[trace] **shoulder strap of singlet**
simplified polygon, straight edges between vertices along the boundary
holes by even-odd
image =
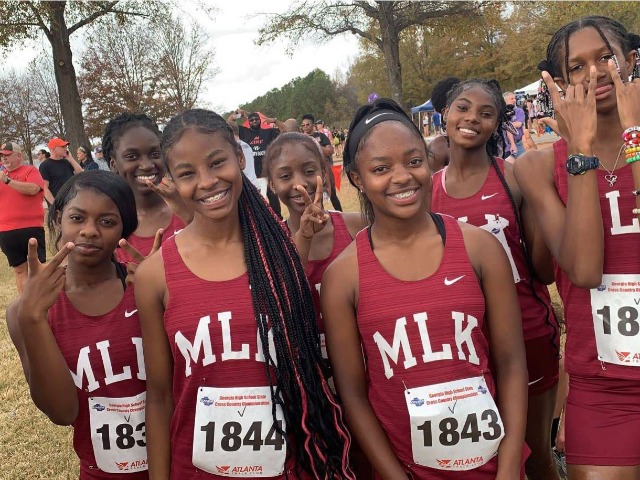
[[[114,260],[116,271],[117,276],[120,280],[123,286],[123,289],[126,290],[127,286],[126,282],[127,272],[125,265],[119,262]]]
[[[446,244],[446,230],[444,222],[441,215],[433,212],[429,212],[429,214],[433,220],[440,235],[444,244]],[[371,232],[371,224],[367,229],[367,234],[370,246],[372,250],[374,249]]]

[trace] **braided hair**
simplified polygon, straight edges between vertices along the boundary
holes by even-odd
[[[569,85],[569,40],[571,35],[585,28],[590,27],[596,30],[612,55],[614,51],[605,33],[610,34],[619,44],[625,55],[636,49],[636,55],[640,57],[640,37],[630,32],[619,22],[611,18],[602,16],[586,16],[563,26],[554,34],[547,48],[546,59],[538,64],[538,70],[547,71],[553,77],[560,77]],[[640,65],[637,60],[632,75],[636,78],[640,77]]]
[[[449,92],[454,86],[460,82],[460,79],[456,77],[447,77],[436,84],[433,89],[431,93],[431,100],[434,110],[439,113],[442,113],[447,104],[447,96]]]
[[[242,174],[242,191],[238,201],[238,210],[255,318],[265,360],[265,366],[272,398],[274,426],[283,434],[276,419],[276,405],[280,405],[284,413],[288,430],[296,440],[295,451],[297,468],[305,470],[315,478],[334,479],[354,479],[348,460],[350,437],[342,417],[342,411],[333,398],[323,372],[316,315],[309,285],[295,246],[281,223],[246,176]],[[202,109],[191,109],[171,119],[164,130],[161,140],[163,158],[166,166],[172,149],[186,131],[194,131],[208,135],[219,133],[235,150],[239,147],[226,120],[214,112]],[[272,334],[275,348],[275,357],[269,347],[269,338]]]
[[[398,103],[391,99],[387,98],[378,98],[373,103],[363,105],[357,111],[349,126],[350,137],[346,141],[343,152],[343,167],[346,172],[350,183],[358,190],[358,194],[362,216],[369,224],[373,224],[375,218],[373,208],[371,203],[364,192],[360,191],[358,187],[352,179],[351,172],[357,172],[356,163],[357,154],[363,147],[375,129],[375,126],[369,129],[359,140],[356,145],[353,140],[355,129],[367,116],[380,110],[392,111],[400,115],[406,119],[405,123],[408,127],[420,140],[424,146],[427,157],[431,154],[418,128]]]
[[[558,355],[560,351],[558,340],[558,329],[555,323],[551,321],[552,311],[549,305],[539,297],[534,286],[535,272],[528,248],[524,239],[524,231],[520,215],[520,209],[516,204],[505,177],[497,162],[496,158],[499,154],[500,148],[504,149],[504,131],[510,123],[506,111],[506,104],[498,82],[493,79],[488,80],[473,78],[468,80],[461,82],[451,89],[448,96],[447,107],[464,91],[477,86],[483,88],[492,98],[498,111],[497,129],[487,142],[486,150],[491,162],[492,167],[495,171],[506,193],[516,220],[517,227],[520,238],[520,245],[522,249],[528,272],[529,284],[532,294],[536,301],[546,308],[545,323],[551,327],[553,332],[552,343]]]
[[[127,112],[119,115],[111,119],[106,126],[103,135],[102,142],[103,154],[106,161],[110,162],[113,157],[117,148],[117,143],[120,137],[127,131],[132,128],[140,126],[149,129],[160,138],[160,132],[158,126],[151,118],[144,114]]]

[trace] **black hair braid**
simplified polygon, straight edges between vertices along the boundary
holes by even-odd
[[[144,114],[127,112],[119,115],[111,119],[105,127],[102,139],[102,143],[103,155],[108,164],[110,162],[116,149],[117,142],[122,135],[131,128],[138,126],[146,127],[160,138],[160,132],[158,126],[151,118]]]
[[[559,356],[560,349],[557,341],[558,329],[551,319],[551,308],[537,295],[534,284],[535,271],[524,237],[524,231],[521,220],[519,208],[516,204],[511,191],[505,178],[497,163],[495,157],[500,153],[500,147],[505,148],[503,131],[509,122],[506,112],[506,104],[501,91],[499,83],[495,79],[487,80],[475,78],[459,83],[449,92],[447,107],[465,90],[474,86],[481,86],[491,95],[498,110],[497,131],[487,140],[486,149],[492,165],[498,176],[505,190],[514,214],[526,265],[528,271],[529,285],[534,298],[537,302],[544,306],[546,311],[545,322],[553,328],[552,343]]]
[[[447,94],[454,86],[460,82],[460,79],[456,77],[447,77],[436,84],[433,89],[431,93],[431,100],[434,110],[439,113],[442,113],[447,104]]]
[[[499,178],[502,184],[510,202],[515,217],[520,239],[520,243],[529,274],[528,279],[529,286],[535,300],[545,308],[545,323],[551,327],[553,332],[551,341],[558,357],[560,356],[560,346],[558,340],[558,336],[559,330],[555,323],[551,321],[552,310],[550,306],[539,297],[536,291],[534,283],[535,271],[524,237],[524,231],[519,211],[507,182],[494,156],[490,154],[490,159],[493,167]]]
[[[241,173],[243,187],[238,203],[238,209],[253,306],[273,405],[272,414],[276,427],[289,445],[288,437],[276,423],[276,404],[281,406],[288,430],[296,441],[295,447],[296,469],[305,471],[319,478],[354,478],[346,459],[350,444],[350,438],[342,417],[341,411],[329,391],[321,369],[322,361],[316,315],[309,284],[295,246],[282,224],[268,206],[265,200],[245,175]],[[218,133],[235,148],[239,147],[227,122],[215,112],[193,108],[172,119],[164,130],[161,143],[165,164],[171,149],[186,130],[194,130],[207,135]],[[270,349],[269,334],[273,337],[274,358]]]
[[[610,42],[604,32],[608,32],[619,42],[624,54],[638,48],[637,35],[629,33],[625,27],[619,22],[611,18],[602,16],[587,16],[565,25],[555,32],[547,47],[546,54],[546,59],[538,64],[538,70],[547,70],[552,77],[561,77],[569,84],[569,39],[572,34],[588,27],[595,28],[611,53],[614,53]],[[565,56],[561,59],[561,53]]]

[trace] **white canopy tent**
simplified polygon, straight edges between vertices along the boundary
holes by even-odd
[[[537,95],[540,82],[538,80],[522,88],[516,90],[513,92],[517,95],[527,95],[525,96]]]

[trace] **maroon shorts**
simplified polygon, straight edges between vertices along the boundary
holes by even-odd
[[[558,383],[559,377],[559,353],[553,342],[553,334],[549,334],[541,337],[525,340],[526,359],[529,379],[528,396],[532,396],[539,395],[546,392],[552,388]]]
[[[568,464],[608,466],[627,466],[640,465],[640,382],[628,380],[604,378],[587,378],[571,375],[565,415],[566,459]]]

